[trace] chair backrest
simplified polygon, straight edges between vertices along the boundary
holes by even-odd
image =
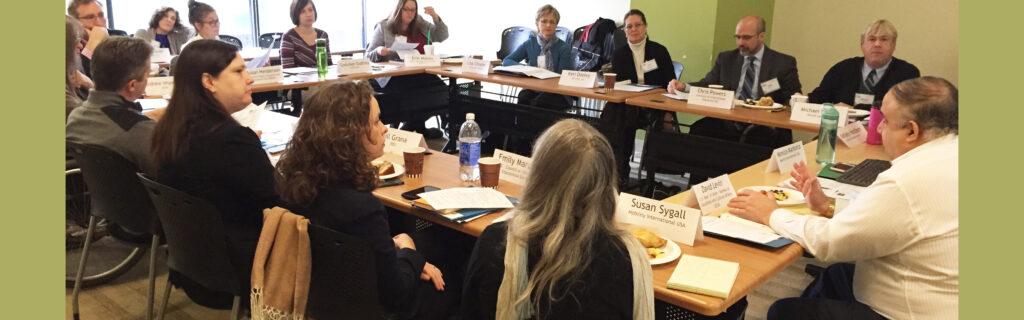
[[[571,46],[573,40],[572,35],[572,30],[571,30],[565,27],[557,27],[556,30],[556,36],[566,43],[571,47]]]
[[[259,40],[259,44],[260,48],[264,48],[264,49],[273,47],[274,48],[280,48],[282,39],[283,33],[265,33],[260,35]]]
[[[126,229],[136,232],[159,232],[154,216],[154,207],[137,177],[138,167],[117,153],[98,146],[88,145],[67,141],[66,145],[68,153],[72,155],[80,168],[91,198],[91,213],[96,216],[113,222]]]
[[[772,149],[765,147],[688,134],[652,130],[647,133],[646,140],[646,149],[642,162],[651,178],[654,172],[675,174],[690,173],[690,185],[702,182],[708,178],[734,172],[764,160],[770,158]]]
[[[675,74],[675,79],[680,79],[681,75],[684,70],[684,67],[680,62],[676,61],[672,61],[673,65]]]
[[[307,317],[318,319],[379,319],[386,315],[378,300],[377,279],[373,252],[363,239],[335,231],[326,227],[310,224],[308,230],[310,239],[312,266],[306,313]]]
[[[527,41],[529,37],[533,32],[531,28],[519,26],[511,27],[504,29],[501,36],[502,41],[500,49],[497,53],[497,57],[499,60],[504,58],[510,54],[523,43]]]
[[[140,172],[138,176],[152,200],[158,216],[163,227],[168,247],[168,267],[211,290],[230,293],[237,296],[249,293],[243,291],[235,269],[230,262],[225,230],[220,213],[213,205],[204,200],[154,181]]]
[[[618,48],[623,47],[627,45],[627,37],[624,30],[624,24],[623,26],[619,26],[615,28],[611,36],[612,36],[613,46],[613,50],[617,50]]]
[[[244,47],[240,39],[236,37],[228,35],[218,35],[218,38],[222,41],[226,42],[233,45],[240,50]]]
[[[112,36],[120,36],[125,37],[129,36],[127,32],[122,30],[114,29],[108,29],[108,34]]]

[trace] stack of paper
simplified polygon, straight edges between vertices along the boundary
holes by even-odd
[[[725,299],[729,294],[738,274],[739,267],[738,263],[684,254],[672,274],[666,285],[668,288],[713,296]]]
[[[498,191],[488,188],[452,188],[418,194],[421,198],[413,201],[412,205],[435,213],[453,222],[462,223],[470,221],[492,212],[506,208],[512,208],[516,199],[504,195]]]
[[[546,79],[558,77],[561,75],[545,69],[531,66],[521,65],[512,65],[508,66],[499,66],[492,69],[497,72],[515,75],[532,77],[542,79]]]
[[[775,248],[781,247],[794,242],[787,238],[782,237],[769,227],[728,214],[724,214],[720,217],[708,216],[702,217],[702,223],[704,232],[708,234],[717,235],[751,242]]]

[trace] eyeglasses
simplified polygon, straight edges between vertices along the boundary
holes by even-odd
[[[86,20],[103,19],[105,18],[103,13],[102,12],[99,14],[92,14],[84,16],[78,17],[79,20]]]
[[[627,30],[639,28],[644,26],[647,25],[642,23],[640,24],[629,24],[625,25],[625,29]]]
[[[402,12],[411,13],[415,13],[416,11],[416,9],[414,8],[401,8]]]
[[[220,23],[218,18],[217,20],[213,20],[201,22],[204,24],[213,25],[219,25]]]

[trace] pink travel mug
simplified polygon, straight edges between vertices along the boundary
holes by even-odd
[[[874,145],[878,145],[882,144],[881,136],[877,129],[884,117],[880,111],[880,103],[876,101],[871,108],[870,113],[869,123],[866,141],[867,144]]]

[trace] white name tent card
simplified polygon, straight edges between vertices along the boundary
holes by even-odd
[[[597,73],[593,72],[569,70],[563,70],[560,77],[558,85],[585,88],[594,88],[597,82]]]
[[[163,63],[170,62],[173,57],[168,48],[158,48],[154,47],[150,60],[151,63]]]
[[[689,208],[679,205],[624,193],[620,193],[617,202],[615,216],[616,221],[641,226],[649,229],[670,240],[693,246],[695,239],[702,239],[701,214],[700,210]]]
[[[727,204],[729,200],[736,197],[736,193],[727,174],[726,174],[693,186],[690,193],[684,200],[683,205],[694,208],[699,208],[701,212],[705,215]]]
[[[173,76],[168,76],[166,77],[149,77],[145,91],[146,96],[170,96],[173,90]]]
[[[405,65],[411,67],[440,67],[442,62],[440,56],[434,55],[425,55],[415,54],[406,56]]]
[[[507,181],[521,186],[525,186],[526,178],[529,172],[530,166],[532,162],[531,158],[526,157],[499,149],[495,149],[493,155],[496,158],[501,162],[501,166],[499,175],[499,179]]]
[[[492,69],[496,72],[500,72],[514,75],[532,77],[540,79],[547,79],[561,76],[558,74],[545,69],[531,66],[521,65],[510,65],[508,66],[499,66]]]
[[[337,66],[337,70],[340,75],[345,75],[365,73],[371,73],[371,64],[369,59],[343,59],[338,62]]]
[[[267,84],[278,83],[282,82],[283,78],[283,73],[281,66],[277,65],[278,66],[270,66],[266,67],[252,68],[247,70],[250,75],[253,79],[255,84]]]
[[[462,65],[462,72],[467,73],[473,73],[486,75],[492,72],[492,69],[490,61],[481,59],[465,59]]]
[[[769,161],[765,172],[773,172],[777,171],[784,174],[792,170],[793,165],[806,159],[806,154],[802,141],[796,141],[794,143],[775,149]]]
[[[793,108],[790,120],[814,124],[820,124],[822,115],[823,105],[821,104],[815,104],[803,102],[798,102]],[[838,106],[836,106],[836,109],[839,114],[838,123],[838,127],[843,127],[847,121],[848,113],[849,108]]]
[[[866,141],[867,133],[862,124],[855,122],[838,129],[837,134],[838,138],[848,147],[854,147]]]
[[[385,141],[384,152],[398,155],[399,157],[403,156],[404,150],[415,147],[423,147],[424,149],[428,149],[426,142],[422,135],[423,134],[397,129],[389,129],[385,134]]]
[[[692,87],[688,96],[688,103],[690,104],[725,109],[730,109],[733,107],[734,99],[734,91],[716,89],[699,87]]]

